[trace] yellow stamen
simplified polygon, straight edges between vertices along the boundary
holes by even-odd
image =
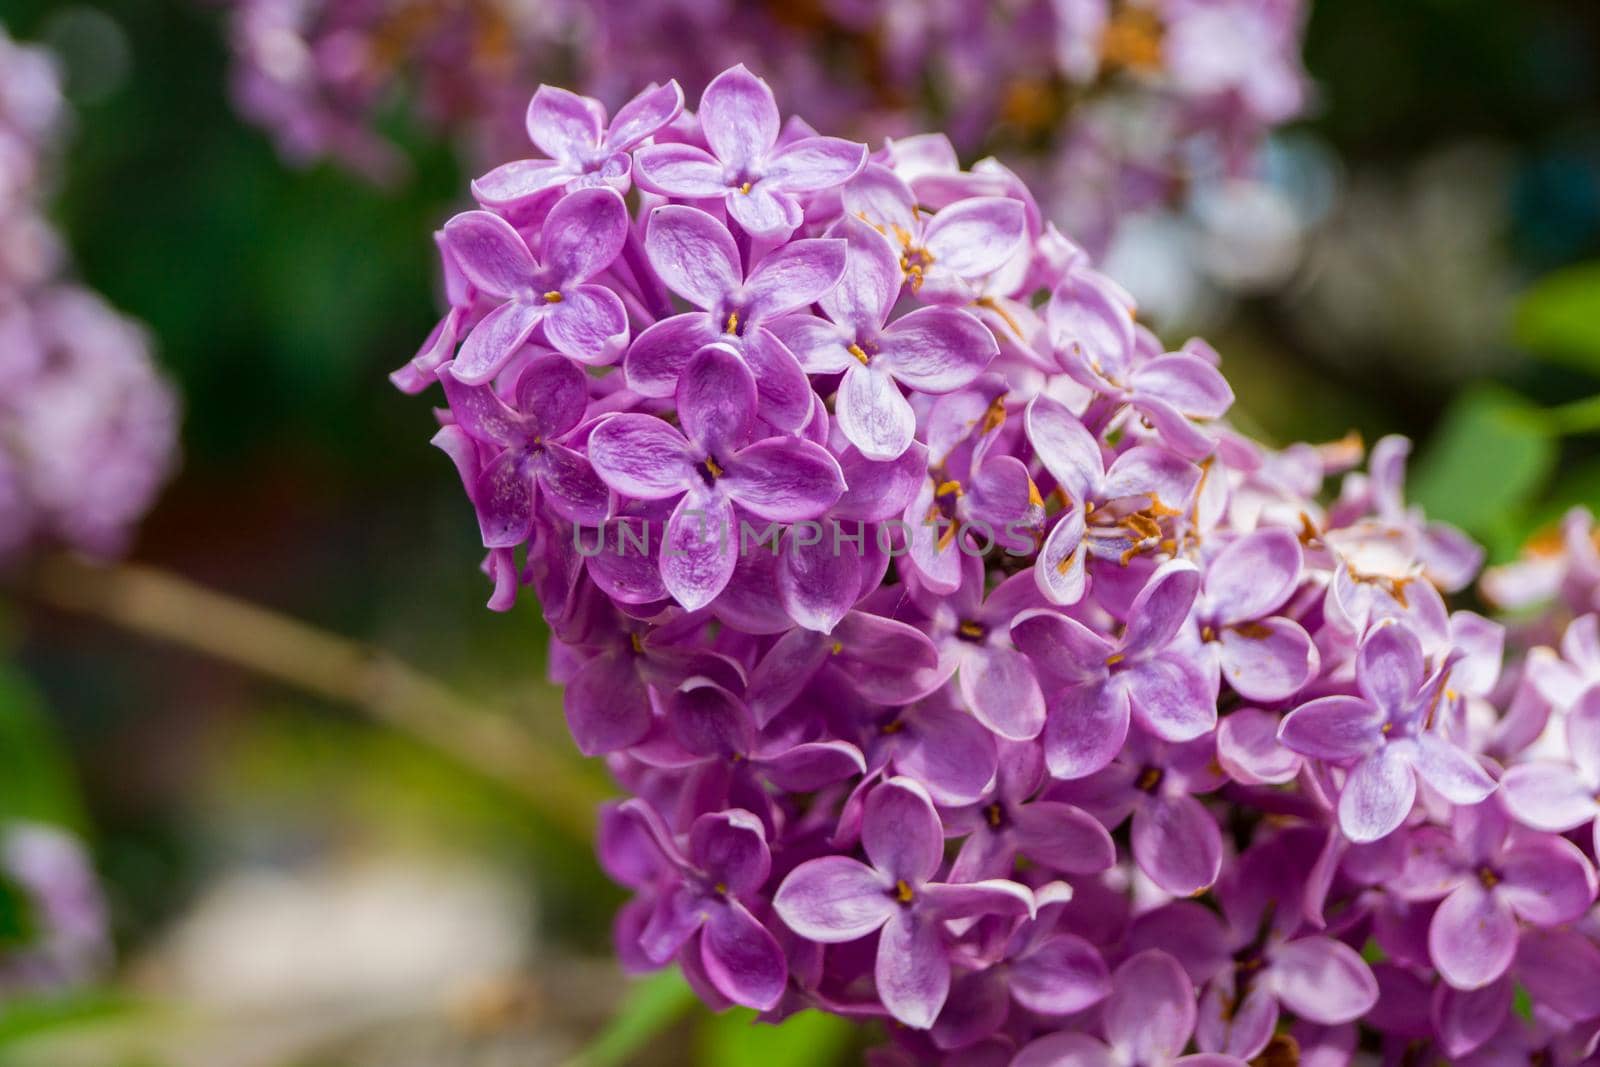
[[[714,478],[723,476],[724,470],[710,455],[705,460],[705,466]]]
[[[562,302],[563,298],[559,291],[548,291],[543,294],[543,300],[547,303],[553,304]]]
[[[981,432],[986,433],[991,432],[1003,426],[1007,418],[1007,414],[1003,395],[992,401],[985,413],[981,426]]]
[[[841,654],[844,646],[842,642],[836,641],[831,644],[831,652],[835,655]]]
[[[998,828],[1001,824],[1003,816],[1003,812],[999,804],[991,804],[986,810],[985,814],[987,821],[992,828]]]
[[[748,195],[751,191],[752,186],[750,181],[745,181],[740,185],[739,190],[740,194]]]
[[[910,904],[914,898],[914,892],[911,887],[905,880],[901,879],[896,881],[895,892],[896,899],[903,904]]]
[[[1107,657],[1105,662],[1106,666],[1113,666],[1123,661],[1126,657],[1125,653],[1118,652],[1112,654]]]
[[[983,637],[985,633],[984,627],[980,624],[972,621],[963,621],[958,628],[963,636],[975,639]]]
[[[737,311],[729,313],[725,326],[725,333],[730,334],[736,334],[739,322],[739,315]]]
[[[1042,509],[1044,508],[1044,500],[1035,484],[1030,477],[1029,482],[1029,502],[1031,507]]]
[[[862,365],[869,365],[869,355],[856,343],[852,343],[848,348],[849,353],[857,359]]]
[[[956,480],[947,480],[939,485],[936,489],[936,497],[946,497],[954,494],[958,498],[964,495],[961,483]]]
[[[642,653],[643,649],[642,639],[639,634],[635,633],[629,635],[632,649],[635,653]]]

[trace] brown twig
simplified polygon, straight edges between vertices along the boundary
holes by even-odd
[[[66,555],[44,559],[32,572],[28,590],[37,599],[56,608],[100,618],[150,638],[166,641],[235,665],[327,699],[351,705],[515,790],[560,830],[586,842],[592,837],[596,805],[608,795],[599,783],[519,728],[507,714],[481,707],[384,650],[328,632],[148,566],[133,564],[93,565]]]

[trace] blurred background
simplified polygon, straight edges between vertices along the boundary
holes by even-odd
[[[76,991],[16,995],[0,1006],[0,1064],[243,1067],[586,1063],[814,1064],[855,1058],[843,1024],[804,1016],[779,1031],[751,1029],[739,1013],[712,1021],[671,977],[631,985],[608,960],[609,919],[623,897],[595,868],[581,819],[555,814],[511,774],[486,775],[338,696],[339,679],[292,685],[42,600],[27,574],[0,610],[0,805],[80,833],[106,895],[116,959]],[[0,24],[60,55],[73,119],[52,209],[80,278],[150,329],[159,361],[183,393],[182,468],[142,528],[130,559],[351,639],[382,649],[443,681],[480,715],[491,749],[496,715],[514,716],[559,770],[569,813],[604,785],[567,742],[558,692],[543,682],[545,641],[534,604],[490,614],[474,523],[451,465],[429,445],[428,408],[384,380],[424,339],[439,313],[431,230],[462,203],[473,167],[399,96],[378,109],[379,128],[408,161],[405,176],[383,182],[327,160],[287,165],[266,133],[240,118],[229,97],[229,11],[184,0],[0,1]],[[1216,344],[1238,396],[1237,421],[1273,443],[1402,432],[1419,441],[1410,495],[1508,558],[1571,503],[1600,504],[1600,409],[1583,401],[1600,391],[1600,11],[1586,0],[1323,0],[1312,8],[1303,55],[1313,83],[1306,116],[1272,136],[1260,182],[1196,202],[1182,218],[1151,212],[1120,228],[1105,256],[1171,345],[1200,330]],[[200,626],[250,625],[220,608]]]

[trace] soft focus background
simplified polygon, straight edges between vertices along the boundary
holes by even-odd
[[[119,963],[98,989],[0,1006],[0,1063],[240,1067],[564,1063],[623,1063],[635,1036],[677,1020],[630,1063],[807,1064],[854,1060],[843,1024],[805,1017],[776,1032],[699,1014],[673,979],[628,986],[608,961],[608,919],[621,897],[597,871],[582,835],[525,796],[358,712],[22,595],[0,604],[0,741],[0,795],[18,809],[81,829],[108,893]],[[388,387],[383,377],[410,356],[438,314],[430,232],[462,200],[468,173],[394,101],[385,129],[416,162],[409,180],[378,186],[328,163],[294,170],[229,107],[223,13],[185,0],[117,0],[98,5],[0,0],[0,18],[16,38],[49,44],[63,57],[76,120],[55,206],[82,279],[152,330],[160,360],[184,393],[183,469],[143,529],[132,558],[395,653],[484,705],[517,716],[574,774],[569,800],[600,779],[567,742],[557,692],[543,683],[544,640],[533,604],[501,616],[483,610],[476,530],[449,462],[428,446],[425,408]],[[1239,394],[1238,419],[1277,443],[1404,432],[1420,441],[1411,496],[1508,557],[1571,502],[1599,503],[1600,359],[1600,8],[1587,0],[1327,0],[1314,6],[1305,58],[1316,85],[1312,115],[1274,138],[1267,173],[1278,194],[1265,209],[1244,190],[1205,206],[1205,226],[1154,218],[1126,227],[1107,258],[1172,344],[1203,329]]]

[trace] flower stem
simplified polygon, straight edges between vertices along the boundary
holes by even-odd
[[[327,632],[155,568],[132,564],[100,566],[59,554],[37,565],[27,590],[36,600],[62,610],[93,616],[153,639],[166,641],[268,677],[326,699],[359,708],[386,725],[419,740],[470,769],[495,780],[522,796],[555,828],[582,842],[592,838],[597,805],[608,796],[600,782],[518,727],[507,713],[481,706],[380,648]]]
[[[1547,410],[1545,414],[1551,428],[1558,434],[1576,434],[1600,431],[1600,394],[1555,407]]]

